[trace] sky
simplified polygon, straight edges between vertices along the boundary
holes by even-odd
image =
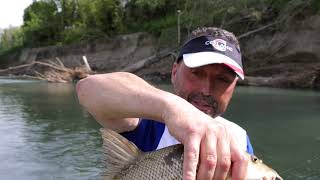
[[[7,28],[10,26],[18,26],[22,25],[23,21],[23,17],[24,9],[30,5],[33,1],[34,0],[0,0],[0,28],[2,29]]]

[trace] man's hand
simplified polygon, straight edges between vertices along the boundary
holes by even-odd
[[[167,105],[166,112],[163,112],[163,118],[171,134],[184,145],[183,179],[187,180],[204,179],[213,179],[217,180],[221,179],[225,180],[230,169],[232,175],[232,179],[243,179],[245,178],[248,160],[244,154],[244,150],[240,147],[234,139],[232,133],[226,126],[197,109],[187,102],[176,97],[169,97]]]

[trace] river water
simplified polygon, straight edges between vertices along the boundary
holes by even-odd
[[[78,179],[98,179],[103,169],[101,143],[99,131],[100,127],[87,112],[80,107],[76,98],[73,84],[57,84],[38,81],[28,81],[0,79],[0,180],[22,179],[26,180],[63,179],[67,180]],[[320,93],[311,91],[286,90],[266,88],[238,87],[225,117],[237,123],[245,128],[250,136],[256,155],[263,159],[266,163],[271,165],[286,179],[305,179],[312,180],[320,179]],[[168,85],[160,86],[167,89]]]

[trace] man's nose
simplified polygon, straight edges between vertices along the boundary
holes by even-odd
[[[205,95],[210,95],[212,90],[214,86],[212,82],[211,83],[210,79],[206,79],[206,80],[202,82],[202,93]]]

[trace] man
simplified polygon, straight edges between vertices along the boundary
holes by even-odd
[[[97,121],[105,127],[113,129],[132,141],[140,148],[145,151],[150,151],[181,142],[184,146],[183,178],[187,180],[196,179],[225,179],[230,169],[233,179],[244,179],[248,161],[244,155],[245,150],[252,154],[252,148],[244,130],[237,125],[219,116],[225,111],[233,93],[237,80],[244,77],[241,60],[241,55],[238,41],[232,33],[222,29],[210,27],[195,30],[182,48],[179,56],[172,69],[172,82],[176,95],[157,89],[133,74],[122,72],[90,76],[77,84],[77,92],[80,103],[95,117]]]

